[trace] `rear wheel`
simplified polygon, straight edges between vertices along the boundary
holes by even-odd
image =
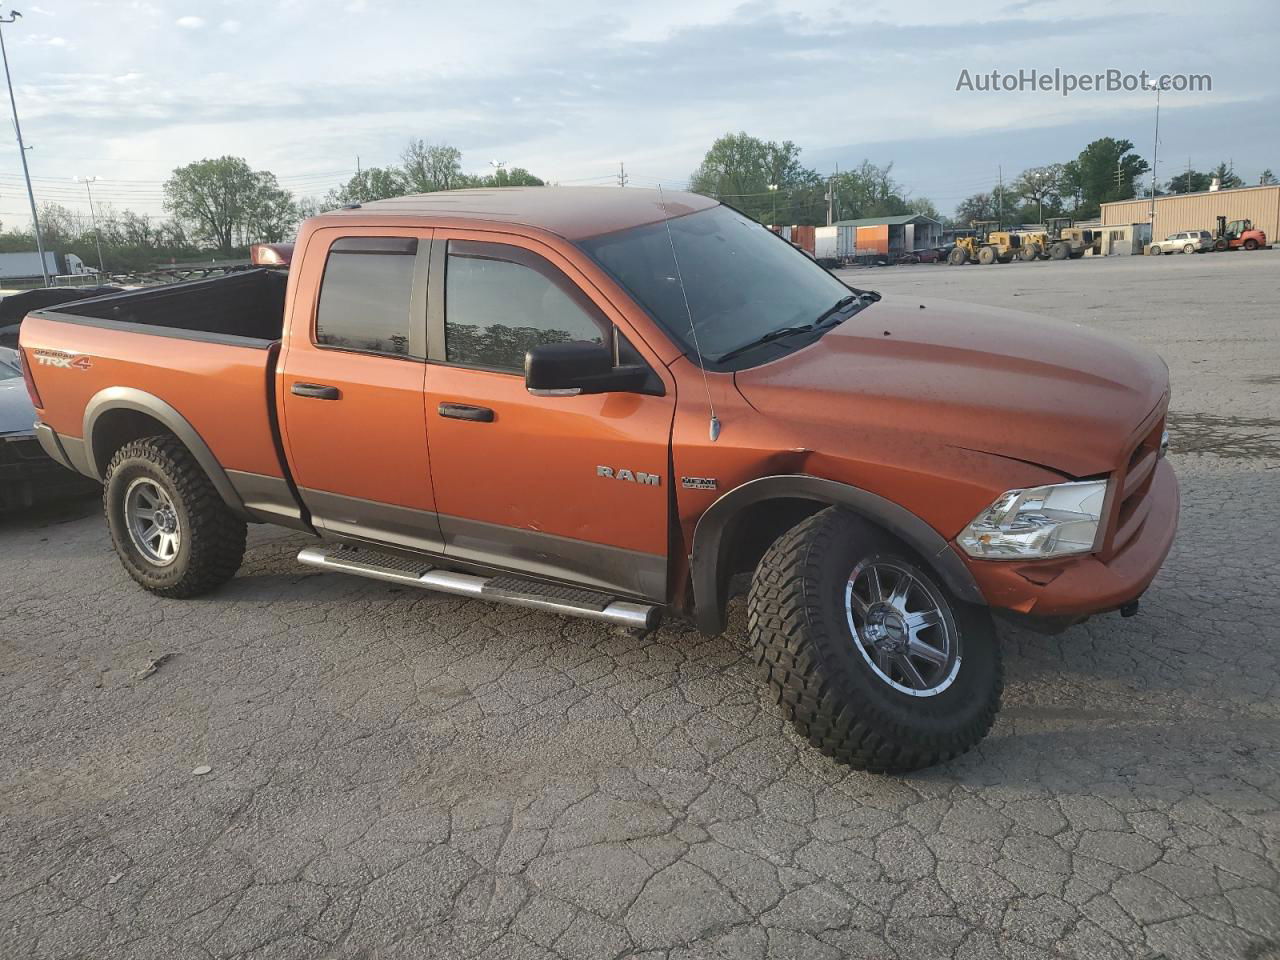
[[[990,265],[996,260],[996,254],[993,248],[989,246],[984,246],[979,250],[978,257],[979,264]]]
[[[1257,240],[1253,238],[1249,238],[1243,242],[1244,249],[1252,251],[1257,249],[1259,245]]]
[[[1021,250],[1019,255],[1023,261],[1033,261],[1039,258],[1041,254],[1039,245],[1035,243],[1027,243]]]
[[[246,543],[246,524],[231,513],[192,454],[173,436],[156,436],[131,442],[120,449],[109,463],[104,488],[104,507],[116,552],[129,575],[147,590],[162,596],[180,598],[206,593],[230,579],[240,566]]]
[[[956,601],[916,556],[901,545],[839,508],[829,508],[798,525],[775,542],[758,566],[748,598],[748,622],[755,659],[776,701],[800,734],[823,753],[851,766],[874,771],[907,771],[942,762],[970,749],[987,734],[998,711],[1003,679],[999,647],[989,613]]]
[[[1196,250],[1195,245],[1191,244],[1186,244],[1183,248],[1183,253],[1189,255],[1194,254]]]
[[[1061,260],[1066,259],[1071,255],[1068,246],[1064,243],[1059,242],[1052,245],[1050,249],[1050,257],[1054,260]]]

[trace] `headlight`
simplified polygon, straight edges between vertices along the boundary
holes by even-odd
[[[959,544],[970,556],[993,559],[1044,558],[1089,552],[1094,548],[1108,483],[1100,480],[1058,484],[1006,492],[969,524],[958,537]]]

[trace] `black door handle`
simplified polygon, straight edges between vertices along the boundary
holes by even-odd
[[[466,404],[447,402],[441,402],[438,407],[438,414],[443,417],[487,423],[495,421],[495,412],[490,408]]]
[[[292,394],[302,397],[330,400],[340,399],[341,393],[339,389],[332,386],[300,382],[295,382],[291,389]]]

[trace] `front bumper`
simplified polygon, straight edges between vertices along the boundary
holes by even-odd
[[[991,607],[1030,617],[1067,623],[1080,621],[1094,614],[1120,609],[1138,598],[1155,578],[1174,541],[1179,511],[1179,492],[1176,477],[1167,459],[1161,459],[1155,469],[1148,494],[1150,509],[1140,531],[1117,553],[1105,562],[1094,554],[1035,562],[976,560],[965,557],[976,583]]]

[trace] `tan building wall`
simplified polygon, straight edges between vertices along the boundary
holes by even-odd
[[[1225,215],[1228,221],[1247,218],[1252,220],[1255,227],[1264,231],[1270,244],[1280,239],[1280,185],[1203,192],[1191,194],[1156,197],[1156,217],[1153,234],[1156,239],[1162,239],[1173,233],[1189,230],[1216,231],[1216,216]],[[1150,222],[1151,199],[1134,200],[1102,204],[1101,217],[1104,226]]]

